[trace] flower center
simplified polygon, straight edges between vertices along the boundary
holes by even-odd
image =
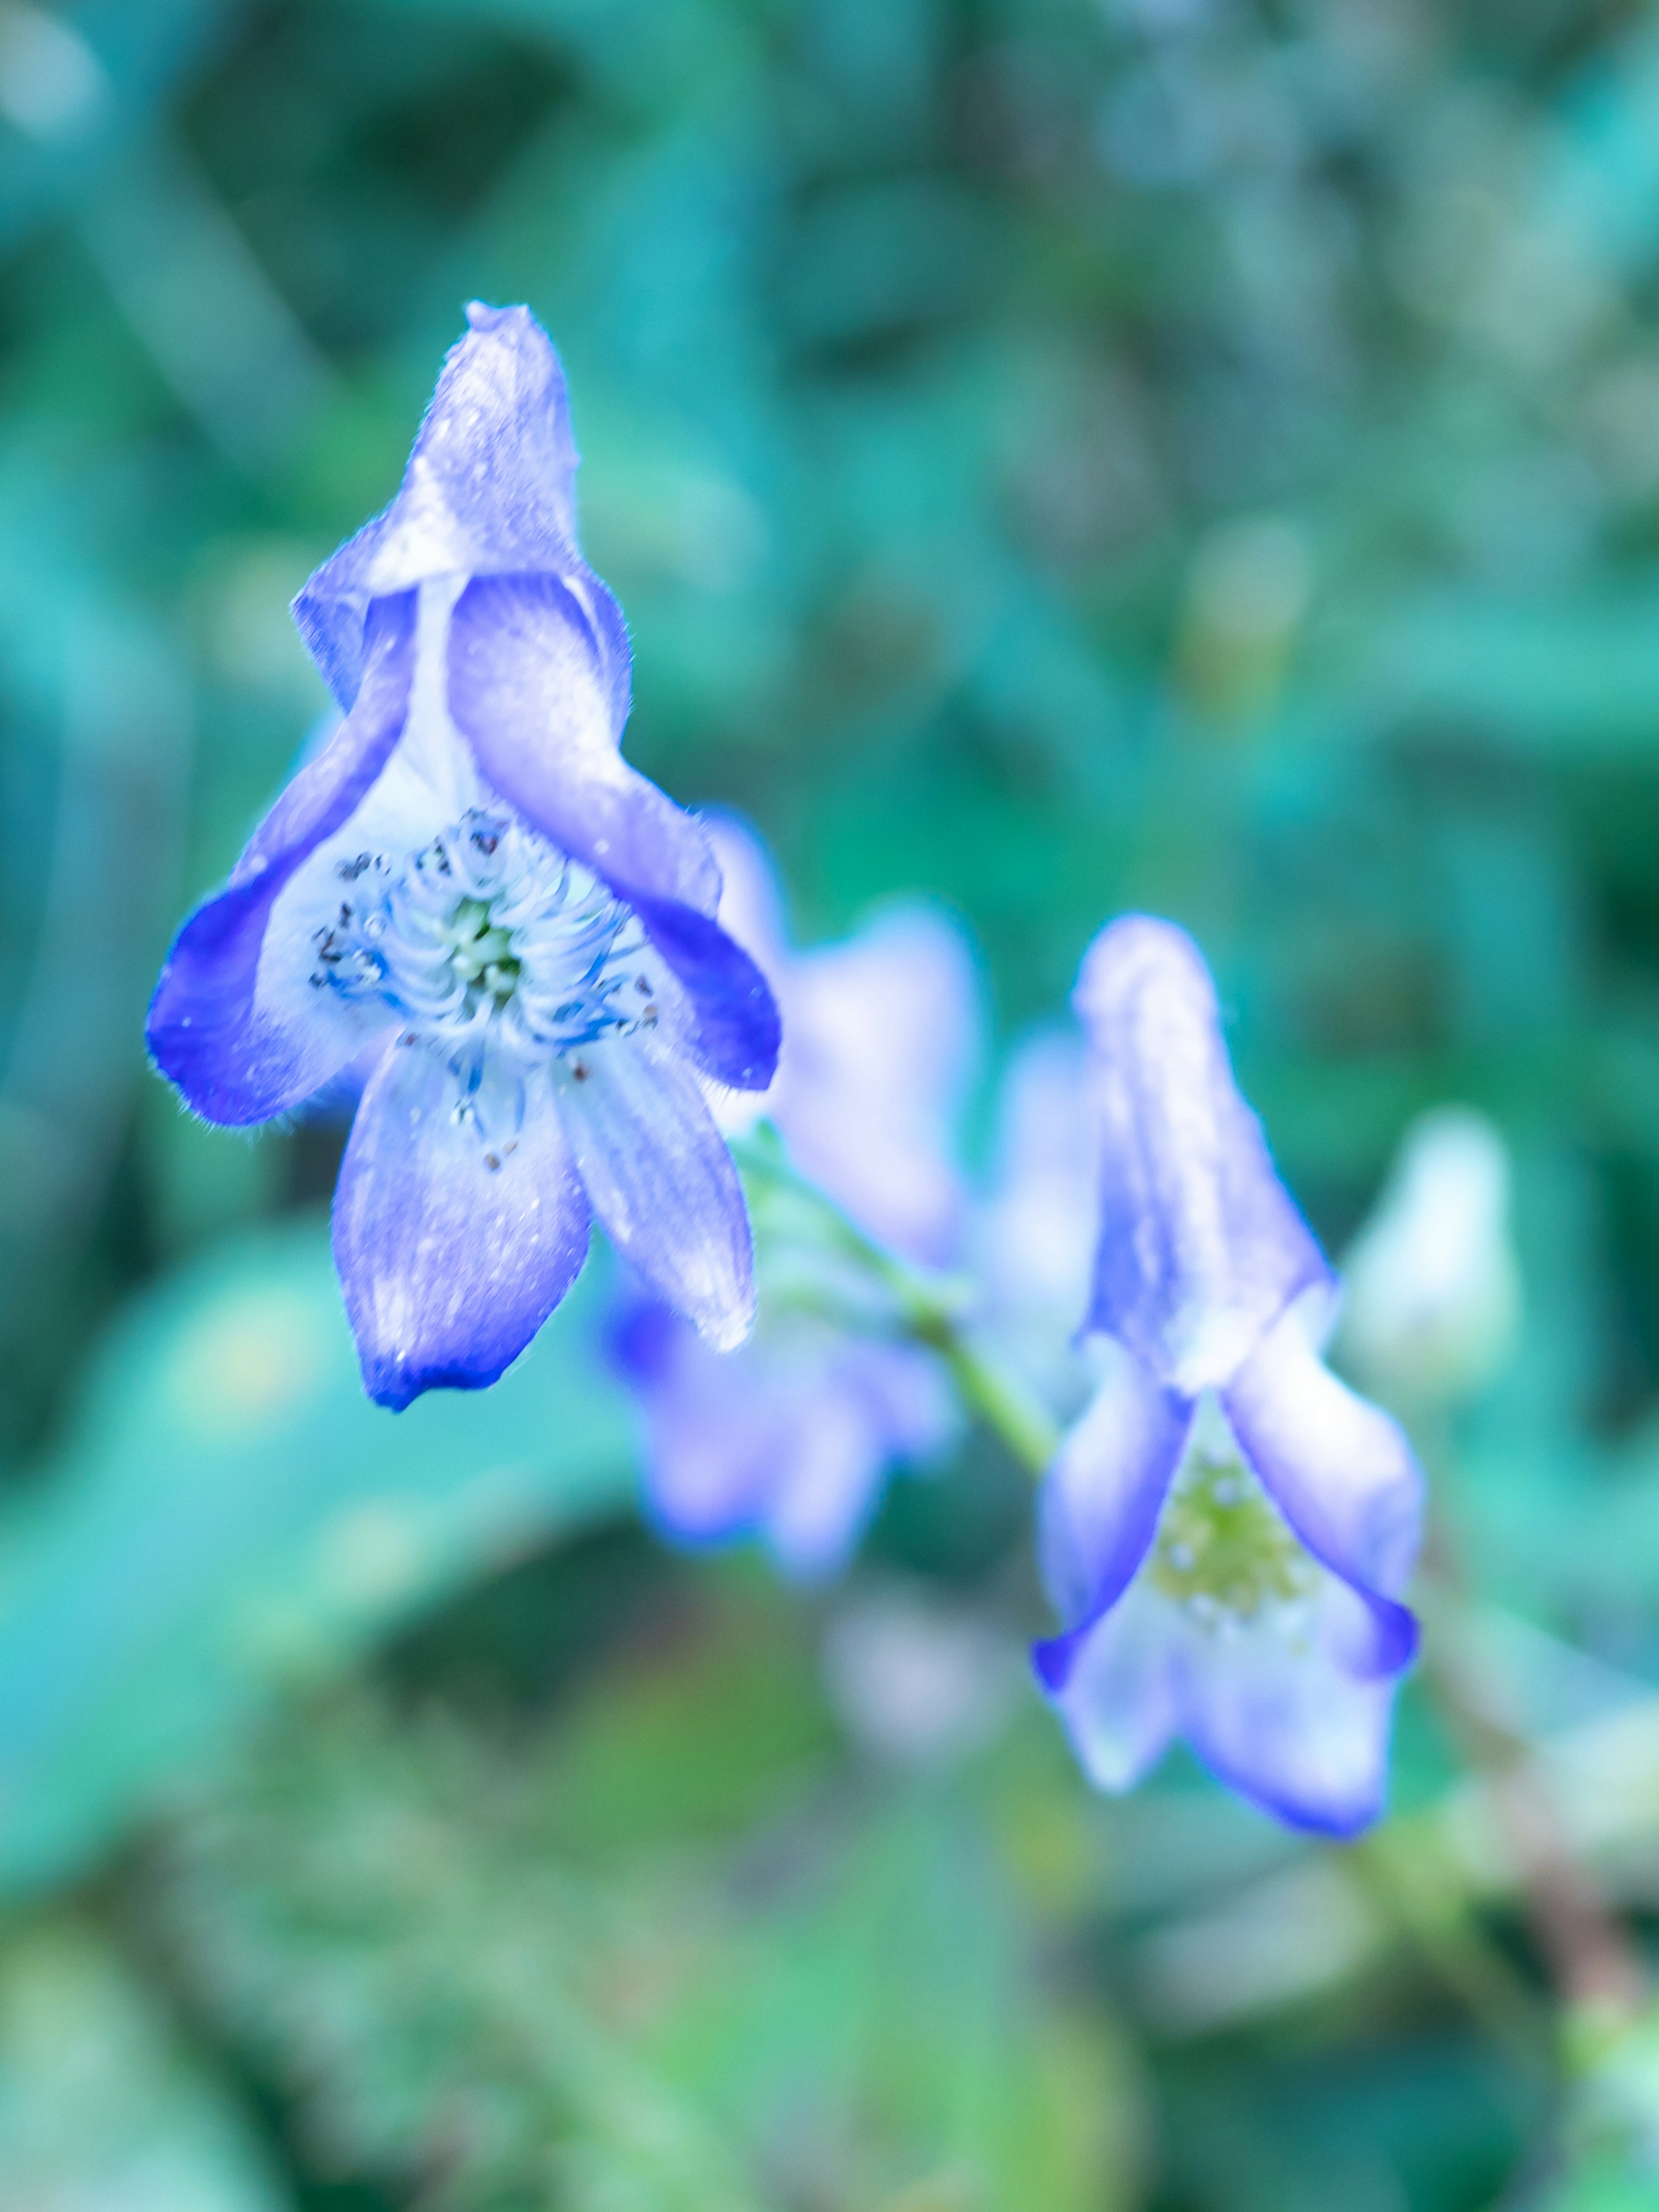
[[[1314,1565],[1229,1437],[1221,1442],[1205,1437],[1190,1445],[1161,1517],[1148,1572],[1153,1584],[1203,1625],[1250,1622],[1267,1610],[1295,1606],[1311,1594],[1316,1578]]]
[[[608,1036],[654,1026],[659,1014],[650,971],[651,949],[635,914],[590,872],[511,817],[475,810],[407,858],[366,852],[337,865],[345,891],[336,921],[317,933],[312,985],[356,998],[377,997],[396,1011],[413,1032],[447,1048],[489,1044],[523,1064],[541,1061]]]

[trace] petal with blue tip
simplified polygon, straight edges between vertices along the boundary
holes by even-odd
[[[526,1083],[520,1126],[488,1137],[456,1111],[463,1101],[458,1081],[442,1054],[420,1042],[392,1044],[365,1088],[343,1164],[333,1208],[334,1253],[369,1395],[396,1411],[428,1388],[480,1389],[492,1383],[520,1353],[568,1291],[587,1253],[590,1212],[545,1076]]]
[[[720,1350],[732,1350],[748,1335],[754,1316],[751,1240],[741,1184],[696,1079],[683,1063],[637,1034],[599,1042],[552,1063],[552,1079],[572,1153],[597,1215],[613,1244],[657,1294],[693,1322],[703,1337]]]
[[[369,622],[367,669],[356,706],[325,747],[295,775],[256,832],[223,890],[198,908],[179,932],[153,998],[145,1032],[151,1055],[195,1110],[210,1121],[239,1126],[267,1120],[309,1097],[354,1056],[380,1018],[369,1011],[352,1014],[323,1001],[297,1009],[262,1004],[258,986],[265,935],[277,899],[317,848],[344,826],[371,793],[404,732],[413,670],[415,608],[413,594],[378,601]]]
[[[1399,1600],[1407,1588],[1420,1539],[1424,1486],[1422,1474],[1402,1431],[1387,1414],[1346,1388],[1316,1357],[1295,1314],[1288,1314],[1267,1334],[1221,1396],[1230,1421],[1254,1468],[1308,1550],[1358,1593],[1370,1608],[1374,1633],[1359,1638],[1355,1663],[1365,1672],[1391,1674],[1407,1664],[1416,1647],[1416,1622]]]
[[[1044,1483],[1039,1506],[1039,1552],[1045,1583],[1066,1625],[1066,1632],[1037,1646],[1034,1656],[1039,1676],[1051,1693],[1063,1689],[1091,1628],[1127,1589],[1152,1544],[1164,1498],[1192,1425],[1192,1403],[1160,1386],[1132,1356],[1119,1350],[1089,1407],[1067,1434]]]
[[[1277,1818],[1312,1832],[1346,1838],[1371,1824],[1383,1809],[1395,1679],[1358,1675],[1342,1663],[1341,1652],[1362,1630],[1360,1601],[1333,1576],[1322,1583],[1315,1625],[1304,1637],[1286,1637],[1270,1620],[1218,1643],[1201,1629],[1188,1630],[1181,1644],[1182,1733],[1218,1778]]]

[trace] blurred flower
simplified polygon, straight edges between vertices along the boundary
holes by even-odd
[[[620,1365],[637,1390],[645,1416],[647,1479],[652,1512],[671,1536],[695,1543],[757,1534],[787,1572],[814,1577],[838,1568],[860,1538],[890,1465],[933,1456],[954,1435],[958,1418],[948,1378],[933,1351],[892,1340],[898,1319],[888,1293],[856,1255],[837,1249],[831,1225],[783,1185],[756,1200],[761,1285],[759,1322],[750,1343],[728,1358],[714,1356],[658,1301],[625,1310],[615,1334]],[[715,1101],[728,1126],[768,1115],[793,1164],[872,1243],[912,1266],[942,1267],[957,1255],[964,1218],[964,1187],[955,1157],[956,1120],[980,1054],[980,1009],[971,956],[957,929],[928,908],[890,908],[845,942],[798,953],[786,945],[771,869],[756,842],[733,822],[710,823],[725,881],[720,918],[767,973],[783,1012],[786,1038],[773,1085],[763,1097]]]
[[[1179,1734],[1228,1785],[1288,1822],[1333,1833],[1352,1833],[1380,1809],[1393,1684],[1415,1650],[1415,1624],[1399,1600],[1417,1551],[1422,1480],[1405,1440],[1389,1418],[1346,1389],[1322,1365],[1309,1334],[1333,1293],[1331,1271],[1273,1169],[1260,1127],[1234,1086],[1209,974],[1191,940],[1170,924],[1132,915],[1103,930],[1085,957],[1073,1001],[1085,1031],[1099,1176],[1098,1241],[1086,1327],[1109,1337],[1115,1352],[1100,1391],[1066,1438],[1044,1486],[1040,1538],[1045,1575],[1067,1629],[1036,1650],[1037,1669],[1094,1781],[1120,1790],[1138,1780]]]
[[[557,356],[526,309],[473,306],[469,334],[450,355],[396,501],[319,569],[295,603],[300,629],[347,717],[326,748],[296,773],[218,894],[192,915],[177,939],[152,1003],[148,1037],[157,1064],[205,1120],[234,1126],[270,1120],[310,1097],[372,1042],[378,1048],[343,1162],[334,1209],[334,1249],[369,1392],[395,1408],[435,1384],[477,1389],[496,1380],[564,1295],[586,1254],[591,1210],[642,1277],[719,1346],[739,1342],[752,1319],[750,1231],[740,1187],[697,1079],[764,1089],[776,1060],[777,1013],[760,971],[716,923],[720,870],[702,828],[619,757],[631,662],[620,610],[576,551],[568,403]]]
[[[980,1302],[974,1327],[1060,1416],[1069,1417],[1090,1392],[1093,1373],[1088,1343],[1078,1341],[1075,1317],[1088,1301],[1097,1232],[1084,1049],[1077,1036],[1056,1030],[1028,1039],[1009,1059],[1000,1085],[993,1181],[971,1226],[971,1253]]]
[[[1521,1310],[1521,1279],[1509,1231],[1510,1163],[1501,1133],[1486,1116],[1468,1109],[1449,1106],[1424,1115],[1408,1130],[1382,1197],[1345,1259],[1343,1306],[1336,1345],[1346,1366],[1368,1389],[1403,1408],[1455,1402],[1477,1392],[1495,1376],[1513,1346]]]
[[[933,1595],[896,1584],[856,1599],[836,1614],[825,1638],[823,1670],[831,1699],[851,1737],[871,1753],[897,1765],[941,1766],[974,1751],[996,1734],[1021,1683],[1018,1648],[987,1619],[963,1606],[945,1604]]]

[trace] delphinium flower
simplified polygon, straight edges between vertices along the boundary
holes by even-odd
[[[619,757],[630,696],[630,652],[618,606],[578,551],[568,399],[557,355],[526,309],[473,306],[468,334],[449,355],[396,500],[313,574],[295,604],[299,628],[345,715],[336,734],[278,797],[221,890],[191,915],[174,945],[149,1011],[149,1049],[196,1113],[222,1125],[262,1123],[296,1108],[354,1062],[371,1061],[334,1199],[333,1246],[368,1390],[393,1408],[434,1385],[480,1388],[502,1373],[563,1296],[584,1261],[592,1214],[638,1273],[716,1346],[737,1344],[752,1320],[751,1242],[742,1190],[702,1083],[764,1089],[775,1072],[778,1015],[763,977],[716,922],[720,872],[702,828]]]
[[[843,942],[799,952],[787,946],[770,871],[756,842],[733,823],[712,823],[726,885],[720,917],[768,974],[783,1012],[785,1040],[774,1085],[763,1096],[717,1102],[729,1127],[766,1118],[784,1148],[789,1173],[759,1183],[760,1317],[752,1340],[731,1358],[718,1358],[658,1301],[632,1303],[617,1328],[618,1354],[643,1408],[647,1500],[654,1519],[672,1538],[694,1543],[757,1535],[789,1573],[819,1577],[841,1565],[862,1532],[892,1465],[927,1460],[952,1437],[958,1419],[948,1377],[936,1352],[902,1338],[890,1291],[795,1178],[809,1182],[880,1253],[929,1270],[950,1263],[959,1249],[966,1195],[955,1155],[955,1120],[979,1052],[979,1004],[972,961],[958,931],[929,908],[893,908]]]
[[[1355,1832],[1381,1808],[1393,1688],[1415,1649],[1415,1622],[1401,1601],[1418,1546],[1422,1479],[1399,1428],[1323,1367],[1315,1346],[1335,1285],[1319,1248],[1276,1173],[1258,1122],[1235,1088],[1207,969],[1191,939],[1170,924],[1132,915],[1105,928],[1085,955],[1073,1001],[1085,1036],[1097,1185],[1097,1244],[1085,1327],[1105,1339],[1109,1365],[1096,1396],[1066,1439],[1045,1483],[1041,1514],[1042,1563],[1066,1631],[1037,1649],[1037,1669],[1091,1778],[1109,1790],[1133,1784],[1179,1735],[1234,1790],[1289,1822],[1337,1835]]]

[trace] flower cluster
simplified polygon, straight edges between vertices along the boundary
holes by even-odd
[[[577,550],[567,394],[554,349],[526,310],[477,307],[447,364],[396,500],[311,578],[295,616],[344,719],[277,799],[228,878],[179,932],[150,1008],[149,1048],[194,1111],[233,1126],[281,1116],[355,1068],[363,1085],[334,1203],[333,1245],[368,1390],[394,1409],[432,1386],[483,1387],[515,1358],[574,1279],[596,1216],[625,1266],[612,1348],[638,1396],[650,1512],[678,1540],[759,1537],[792,1575],[823,1575],[851,1554],[891,1468],[938,1458],[973,1404],[1039,1409],[1005,1425],[1041,1468],[1040,1559],[1063,1626],[1036,1651],[1037,1672],[1091,1777],[1109,1790],[1133,1784],[1177,1735],[1243,1796],[1300,1826],[1350,1834],[1379,1810],[1393,1691],[1416,1642],[1404,1595],[1418,1547],[1422,1481],[1401,1431],[1322,1364],[1336,1283],[1234,1084],[1208,971],[1190,939],[1162,921],[1121,918],[1089,948],[1073,1000],[1079,1033],[1036,1039],[1009,1066],[992,1188],[977,1194],[962,1164],[959,1126],[983,1051],[978,976],[961,931],[931,907],[892,907],[837,945],[793,948],[764,855],[738,823],[694,819],[622,760],[631,661],[619,610]],[[1387,1290],[1418,1230],[1372,1240],[1358,1342],[1442,1341],[1462,1279],[1448,1261],[1431,1310],[1395,1328]],[[1458,1124],[1457,1182],[1485,1221],[1502,1212],[1489,1138]],[[1514,1301],[1500,1255],[1485,1267],[1480,1355],[1501,1341]],[[761,1238],[759,1327],[750,1212],[728,1139],[745,1156]]]

